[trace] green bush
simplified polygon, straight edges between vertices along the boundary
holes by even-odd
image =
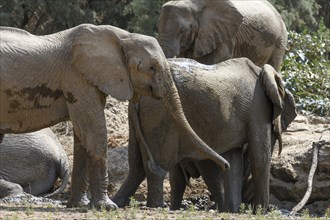
[[[330,29],[326,28],[322,23],[318,30],[310,33],[305,30],[303,33],[289,32],[289,50],[286,54],[282,66],[282,70],[283,78],[286,84],[286,86],[294,95],[298,108],[324,116],[330,116],[330,58]]]

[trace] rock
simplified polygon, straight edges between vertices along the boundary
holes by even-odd
[[[107,156],[108,164],[108,175],[109,183],[108,192],[112,192],[116,191],[125,179],[127,177],[129,169],[128,160],[128,150],[127,146],[123,147],[117,147],[112,149],[110,148],[108,152],[108,158]]]
[[[270,185],[271,197],[271,203],[276,205],[280,208],[290,210],[301,201],[307,190],[307,181],[312,162],[313,146],[313,142],[317,142],[321,139],[330,142],[330,130],[324,129],[322,133],[317,133],[320,129],[328,127],[330,123],[326,120],[315,117],[305,117],[301,116],[291,124],[288,131],[293,128],[303,127],[306,126],[309,130],[298,130],[293,133],[287,132],[283,134],[283,150],[281,155],[279,157],[275,152],[272,161]],[[324,214],[326,208],[330,203],[330,144],[326,144],[319,149],[318,160],[318,165],[314,176],[312,193],[305,208],[311,208],[310,213],[315,213]]]

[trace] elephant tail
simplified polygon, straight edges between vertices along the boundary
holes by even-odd
[[[273,104],[273,114],[272,118],[273,130],[278,141],[279,145],[279,155],[278,153],[279,156],[282,150],[282,139],[281,135],[283,131],[282,125],[281,122],[281,116],[284,106],[284,101],[286,93],[286,91],[282,82],[282,79],[280,75],[271,65],[267,64],[266,63],[263,67],[261,72],[259,76],[260,82],[266,93],[268,97],[271,101]]]
[[[61,179],[61,183],[59,187],[53,192],[44,196],[46,198],[52,197],[58,194],[63,192],[67,185],[69,181],[70,175],[69,170],[69,162],[65,152],[63,152],[61,153],[65,155],[61,155],[60,166],[60,171],[59,176]]]

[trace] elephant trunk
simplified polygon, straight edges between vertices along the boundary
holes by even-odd
[[[169,67],[166,69],[166,73],[161,74],[161,82],[164,83],[161,87],[164,91],[161,91],[161,95],[163,102],[165,110],[172,120],[173,119],[179,131],[190,140],[192,144],[196,147],[202,156],[213,161],[219,165],[223,170],[227,170],[230,166],[228,162],[221,156],[212,149],[202,140],[198,136],[191,127],[184,114],[179,96],[178,91],[175,85],[174,80]]]
[[[157,38],[158,41],[167,59],[168,58],[172,58],[178,55],[180,51],[180,45],[178,41],[179,40],[174,39],[170,41],[162,38]],[[172,43],[169,43],[170,42]]]

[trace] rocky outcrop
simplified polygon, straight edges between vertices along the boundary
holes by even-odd
[[[307,117],[299,116],[290,126],[287,132],[283,134],[283,141],[284,147],[281,155],[279,157],[275,151],[271,169],[271,177],[270,188],[272,196],[271,203],[278,205],[280,208],[284,208],[290,210],[298,203],[301,201],[307,189],[307,182],[312,163],[313,146],[313,142],[318,142],[321,140],[325,140],[326,142],[330,142],[330,120],[324,118],[314,117]],[[313,186],[311,195],[305,208],[311,209],[311,212],[322,213],[330,204],[330,144],[328,143],[319,148],[317,168],[313,180]]]
[[[128,161],[128,153],[127,146],[123,146],[125,147],[120,147],[109,149],[108,154],[108,173],[109,185],[108,190],[111,194],[112,193],[117,190],[125,179],[127,177],[129,168]]]

